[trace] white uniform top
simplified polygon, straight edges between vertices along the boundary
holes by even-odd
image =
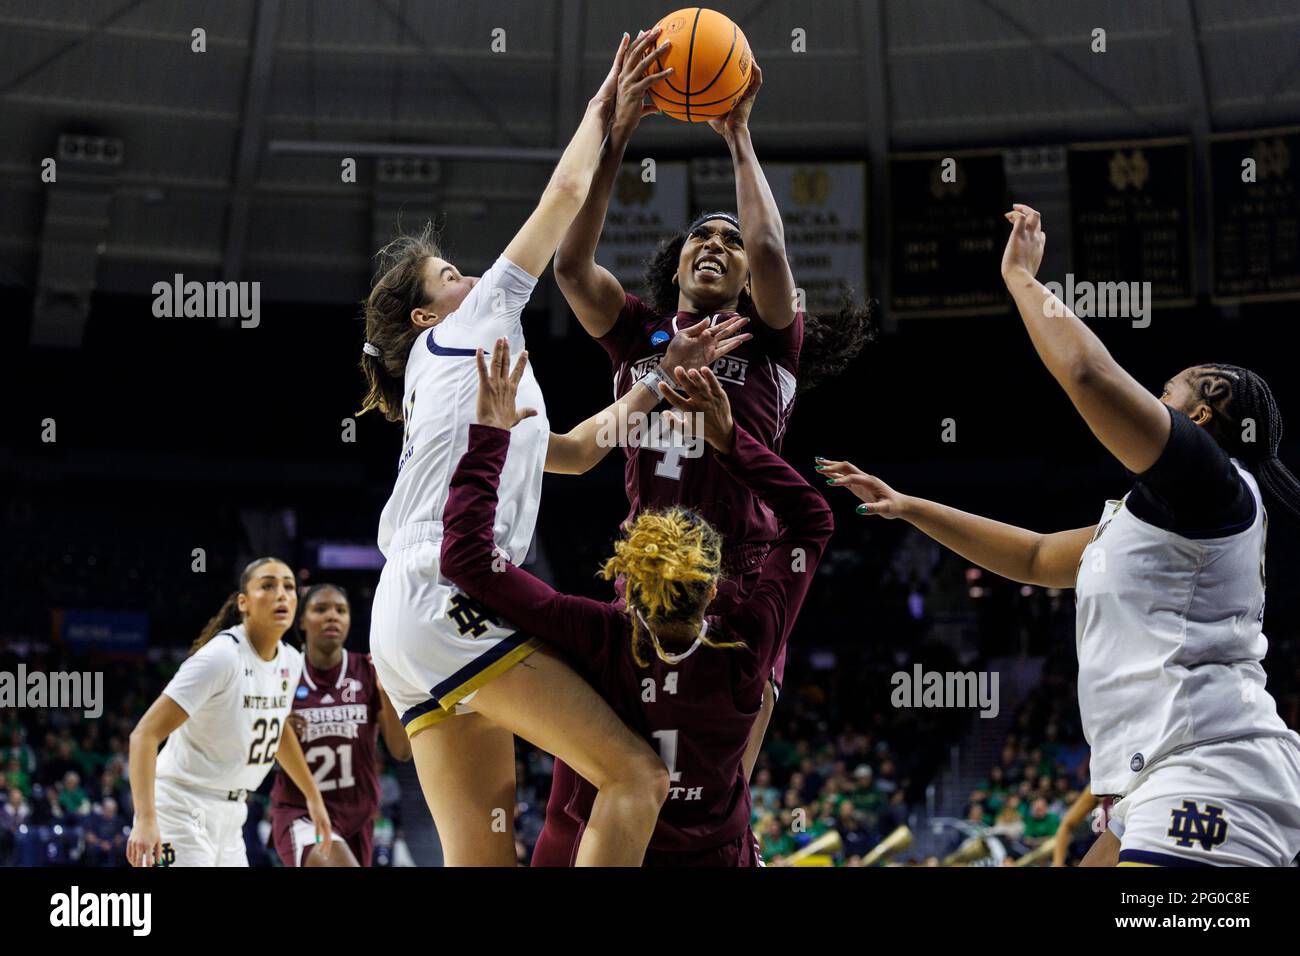
[[[163,692],[189,714],[187,720],[169,736],[157,760],[156,777],[169,778],[181,784],[222,791],[257,790],[271,768],[302,671],[303,657],[298,650],[280,641],[274,659],[263,660],[250,644],[242,624],[215,635],[197,653],[185,660]]]
[[[1223,537],[1191,539],[1142,521],[1125,506],[1128,499],[1108,502],[1100,524],[1081,561],[1076,582],[1079,704],[1084,732],[1091,747],[1091,788],[1097,794],[1125,794],[1133,788],[1142,772],[1172,750],[1241,736],[1294,735],[1280,718],[1273,698],[1265,689],[1266,676],[1261,664],[1268,647],[1262,628],[1265,593],[1264,570],[1266,515],[1255,478],[1232,461],[1255,501],[1255,517],[1247,529]]]
[[[451,475],[467,447],[469,425],[475,421],[479,386],[474,349],[482,348],[490,355],[497,337],[508,338],[512,365],[525,346],[520,316],[538,280],[502,255],[480,279],[456,311],[414,341],[406,369],[403,408],[405,430],[397,480],[380,519],[378,544],[385,557],[391,558],[395,540],[404,530],[415,537],[441,538],[440,524]],[[530,365],[525,369],[517,394],[517,407],[534,407],[539,413],[512,428],[508,454],[501,478],[493,539],[515,565],[525,560],[536,524],[549,432],[543,397]]]

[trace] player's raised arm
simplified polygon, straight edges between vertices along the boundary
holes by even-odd
[[[1044,534],[965,512],[928,500],[901,494],[876,477],[865,473],[849,462],[818,458],[816,467],[828,480],[829,484],[846,488],[864,502],[857,509],[860,514],[904,519],[931,538],[982,568],[1021,583],[1050,587],[1073,587],[1079,562],[1097,526]]]
[[[440,573],[466,594],[525,631],[576,657],[586,656],[597,643],[607,640],[611,628],[621,626],[621,613],[606,603],[560,593],[525,571],[510,564],[496,553],[493,535],[499,485],[513,426],[536,412],[530,408],[517,408],[514,402],[528,353],[522,353],[511,371],[507,340],[500,338],[487,365],[481,352],[477,356],[480,385],[475,424],[470,425],[468,446],[453,474],[444,511]]]
[[[671,341],[661,366],[648,374],[633,388],[613,403],[564,434],[551,433],[545,468],[548,473],[582,474],[600,462],[619,441],[622,431],[621,425],[627,424],[633,414],[645,415],[653,410],[660,401],[658,383],[665,380],[661,368],[704,368],[750,339],[751,335],[740,331],[748,321],[747,317],[737,316],[727,322],[709,328],[707,323],[700,323],[678,332]]]
[[[746,254],[749,261],[751,297],[764,324],[776,329],[786,329],[795,319],[794,281],[786,256],[783,225],[778,207],[755,153],[748,127],[748,119],[762,82],[762,70],[754,62],[751,81],[744,95],[726,115],[709,121],[709,125],[725,139],[732,155],[737,194],[737,207]]]
[[[628,49],[621,67],[612,122],[601,152],[598,166],[585,202],[563,237],[555,253],[554,271],[558,285],[583,327],[592,337],[600,338],[609,332],[624,304],[625,293],[617,277],[595,262],[595,253],[604,225],[610,197],[628,143],[641,118],[657,108],[645,105],[645,95],[651,84],[673,71],[649,72],[649,66],[672,45],[667,42],[654,47],[662,29],[657,26],[648,32],[640,34]]]
[[[152,866],[159,861],[162,841],[157,818],[155,799],[156,766],[158,750],[164,740],[188,719],[186,711],[165,694],[160,694],[129,735],[128,773],[134,809],[134,819],[126,849],[126,855],[131,866],[140,867]]]
[[[587,198],[600,157],[601,145],[613,114],[620,73],[630,42],[625,33],[610,70],[600,88],[589,102],[578,128],[562,155],[536,208],[505,250],[505,257],[536,278],[540,275],[554,254],[558,244]]]
[[[1038,211],[1018,203],[1006,215],[1013,228],[1003,255],[1002,274],[1038,355],[1102,444],[1130,471],[1139,475],[1155,465],[1168,441],[1172,425],[1168,409],[1116,362],[1097,336],[1035,277],[1046,245]]]

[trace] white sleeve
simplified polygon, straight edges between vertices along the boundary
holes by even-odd
[[[238,669],[238,648],[226,634],[216,636],[196,654],[186,659],[166,687],[163,693],[177,703],[190,717],[212,696],[234,683]]]
[[[459,307],[443,324],[448,335],[447,343],[456,344],[466,344],[461,340],[471,340],[474,347],[490,348],[495,339],[502,336],[514,339],[522,335],[521,314],[539,280],[502,255],[484,274]],[[442,343],[444,333],[440,330],[438,337]]]

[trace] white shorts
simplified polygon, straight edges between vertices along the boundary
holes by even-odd
[[[1161,759],[1112,809],[1110,829],[1120,840],[1119,866],[1290,866],[1300,850],[1300,746],[1290,737],[1251,737],[1196,746]]]
[[[450,716],[472,710],[469,705],[478,689],[528,656],[541,645],[537,639],[522,634],[442,579],[438,572],[441,544],[434,522],[404,527],[394,539],[392,556],[384,566],[373,602],[370,642],[372,659],[381,683],[410,736]]]
[[[155,783],[155,803],[162,845],[162,861],[168,867],[248,867],[243,832],[248,808],[245,799],[232,800],[218,793],[188,787],[168,778],[158,778]]]

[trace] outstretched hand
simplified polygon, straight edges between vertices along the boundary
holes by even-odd
[[[762,72],[755,60],[751,68],[751,79],[743,95],[725,115],[708,120],[708,125],[725,138],[739,130],[747,128],[748,120],[758,92],[762,84]]]
[[[480,385],[477,403],[477,420],[479,424],[510,430],[521,420],[537,415],[537,410],[531,407],[517,408],[515,404],[518,387],[527,363],[528,351],[521,352],[513,370],[509,367],[509,349],[507,339],[503,337],[497,339],[493,349],[490,367],[485,363],[483,349],[476,350],[476,360]]]
[[[1013,210],[1003,214],[1013,227],[1004,251],[1001,268],[1003,279],[1007,280],[1015,270],[1023,268],[1031,276],[1035,276],[1041,264],[1045,246],[1046,234],[1041,229],[1041,217],[1038,211],[1024,204],[1013,204]]]
[[[656,72],[648,72],[661,56],[671,48],[671,41],[665,41],[657,47],[652,47],[654,40],[661,35],[662,28],[657,26],[648,31],[640,33],[628,49],[621,66],[617,84],[617,93],[612,125],[612,133],[626,141],[644,116],[659,112],[659,108],[652,103],[646,103],[646,96],[650,87],[660,79],[671,75],[674,71],[672,67]]]
[[[816,469],[826,477],[829,484],[846,488],[864,503],[857,508],[858,514],[873,514],[888,518],[896,518],[902,516],[907,498],[874,476],[865,473],[848,461],[834,461],[818,457],[816,461]]]
[[[739,332],[749,320],[746,316],[737,315],[727,321],[711,326],[707,319],[702,319],[696,324],[677,332],[670,342],[662,363],[664,370],[674,369],[680,366],[688,370],[709,367],[717,359],[729,353],[752,338],[752,334]]]
[[[734,425],[728,396],[711,369],[689,370],[677,365],[671,372],[686,395],[679,395],[662,380],[658,386],[660,393],[678,413],[678,417],[686,426],[687,433],[693,433],[697,427],[702,427],[704,440],[724,455],[730,453],[734,445]],[[692,428],[691,421],[699,424]]]

